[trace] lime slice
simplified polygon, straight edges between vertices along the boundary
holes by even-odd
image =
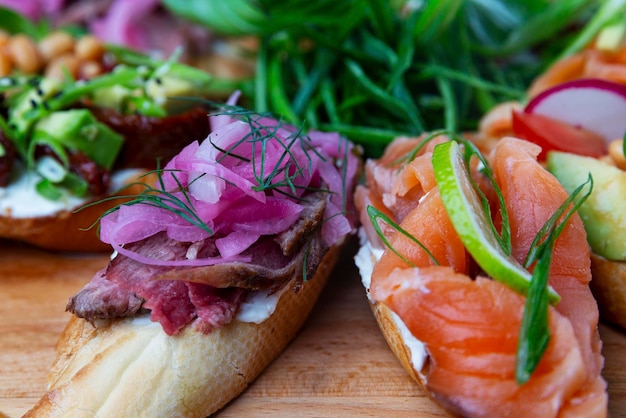
[[[479,197],[472,185],[460,151],[460,145],[453,140],[437,145],[434,149],[432,161],[436,179],[443,203],[455,229],[464,245],[482,269],[492,278],[525,295],[527,294],[532,276],[516,259],[504,252],[499,243],[492,228],[491,223],[484,211]],[[559,296],[553,289],[549,287],[549,298],[552,303],[558,302]]]

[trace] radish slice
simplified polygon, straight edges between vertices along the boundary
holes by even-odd
[[[544,91],[532,99],[523,110],[528,113],[544,115],[599,134],[603,136],[607,142],[623,137],[626,130],[626,86],[616,83],[599,79],[580,79],[560,84]]]

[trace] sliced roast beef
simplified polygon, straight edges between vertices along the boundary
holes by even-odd
[[[300,288],[305,278],[313,277],[321,260],[328,249],[321,238],[320,229],[325,205],[324,192],[309,201],[299,220],[279,237],[263,236],[242,254],[251,258],[249,262],[226,262],[210,266],[194,267],[179,267],[145,264],[120,254],[82,290],[70,300],[67,309],[80,317],[91,320],[135,315],[141,307],[151,310],[151,319],[160,323],[166,333],[173,335],[192,322],[197,329],[207,332],[231,321],[248,290],[262,290],[275,291],[281,288],[295,277],[294,292]],[[199,257],[213,257],[218,255],[215,245],[216,235],[197,243],[184,243],[168,238],[164,231],[139,242],[128,244],[125,248],[148,258],[164,261],[183,260],[192,246]]]
[[[232,321],[244,294],[244,290],[235,288],[219,289],[209,286],[177,281],[146,280],[140,290],[142,297],[107,279],[104,270],[96,275],[88,285],[69,300],[66,310],[93,323],[96,319],[108,319],[133,316],[139,312],[142,307],[150,310],[152,320],[160,323],[167,335],[175,335],[196,318],[196,328],[203,332],[209,332],[214,329]]]
[[[105,270],[98,272],[90,282],[78,293],[71,297],[67,305],[66,310],[91,322],[97,319],[121,317],[131,316],[137,313],[141,308],[143,300],[133,292],[129,291],[106,279]]]
[[[313,276],[321,259],[327,250],[320,239],[312,239],[308,245],[301,246],[298,252],[287,258],[279,252],[280,248],[270,240],[262,240],[251,247],[243,254],[251,254],[253,259],[249,262],[229,262],[208,266],[168,270],[155,277],[160,280],[179,280],[204,284],[219,288],[238,287],[253,290],[267,289],[274,292],[295,277],[299,278],[296,284],[298,288],[302,283],[304,267],[306,262],[306,277]]]
[[[291,255],[299,248],[312,238],[313,235],[321,225],[326,205],[326,196],[327,192],[323,191],[318,191],[308,196],[305,201],[300,202],[304,208],[297,222],[292,227],[276,236],[275,240],[280,246],[285,256]]]
[[[293,278],[298,276],[297,286],[301,285],[305,262],[306,264],[306,277],[312,277],[322,257],[328,249],[322,242],[319,233],[326,202],[324,192],[317,192],[302,202],[304,209],[292,227],[275,237],[262,237],[241,255],[252,257],[249,262],[229,262],[208,266],[166,270],[155,277],[160,280],[179,280],[200,283],[220,288],[236,287],[254,290],[265,289],[274,291],[280,288]]]
[[[186,283],[188,287],[190,299],[196,308],[198,320],[194,324],[195,328],[202,332],[208,333],[209,332],[231,322],[234,318],[238,308],[246,293],[245,289],[236,288],[218,289],[205,285],[190,283]]]

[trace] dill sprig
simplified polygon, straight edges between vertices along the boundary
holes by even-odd
[[[556,241],[571,217],[591,194],[593,187],[593,180],[590,175],[588,180],[576,189],[544,224],[532,244],[524,264],[527,268],[535,262],[532,278],[525,305],[520,331],[516,363],[516,381],[520,384],[527,382],[538,365],[550,341],[550,334],[548,326],[548,281],[552,254]],[[588,189],[582,196],[584,189]]]
[[[270,114],[261,114],[239,106],[227,105],[203,99],[195,99],[207,106],[219,106],[221,110],[210,113],[211,116],[227,116],[246,122],[251,131],[225,148],[213,142],[210,135],[206,141],[220,153],[216,158],[216,163],[224,163],[226,158],[233,158],[242,163],[251,165],[254,179],[252,190],[263,193],[277,193],[297,201],[305,200],[308,193],[320,192],[332,193],[324,184],[317,187],[309,185],[297,185],[297,178],[305,176],[308,169],[310,175],[314,169],[313,156],[324,162],[328,160],[313,145],[310,137],[304,133],[304,128],[297,129],[280,121],[269,124],[262,123]],[[212,235],[213,231],[198,215],[194,206],[194,202],[188,188],[204,174],[196,176],[185,187],[176,175],[181,170],[163,169],[156,169],[142,176],[157,174],[157,187],[143,182],[135,182],[126,186],[115,195],[83,206],[80,210],[103,202],[121,199],[126,201],[105,211],[88,229],[93,227],[104,217],[118,210],[123,206],[143,204],[168,211]],[[279,145],[282,150],[272,167],[266,167],[267,147],[270,142]],[[344,147],[343,159],[333,162],[347,168],[347,156],[349,142],[343,137],[338,145]],[[347,179],[344,172],[342,180],[343,211],[347,213]],[[173,190],[167,190],[162,176],[166,173],[170,175],[178,187]],[[126,195],[122,193],[124,189],[138,185],[143,187],[144,191],[135,195]],[[294,152],[296,147],[304,153],[305,164],[301,164],[298,157]],[[251,157],[244,156],[244,151],[251,152]],[[228,183],[229,179],[218,177]]]
[[[383,221],[395,230],[419,246],[428,256],[430,258],[434,265],[441,265],[438,261],[425,245],[414,236],[403,228],[380,210],[373,206],[369,205],[367,208],[367,212],[370,220],[378,236],[384,244],[389,249],[404,262],[411,267],[417,267],[414,263],[396,249],[389,241],[380,227],[379,220]]]
[[[272,116],[268,114],[260,114],[254,111],[237,106],[223,106],[223,111],[211,113],[212,116],[224,115],[237,118],[247,123],[250,128],[250,132],[230,145],[226,150],[211,142],[212,146],[222,154],[217,159],[218,163],[229,157],[235,158],[252,165],[255,184],[252,189],[259,192],[266,192],[273,191],[299,200],[297,190],[314,190],[309,187],[297,186],[296,179],[305,175],[307,169],[310,175],[313,170],[313,154],[323,162],[327,159],[315,149],[309,136],[304,133],[304,126],[297,129],[280,121],[270,126],[263,124],[263,120]],[[266,165],[267,147],[270,142],[274,145],[278,144],[282,151],[272,167]],[[301,165],[293,150],[297,148],[304,153],[307,163],[306,167]],[[238,149],[247,149],[244,145],[251,145],[251,158],[246,157],[237,152]],[[286,132],[290,132],[284,139],[281,135]],[[290,189],[291,193],[287,193],[284,188]],[[277,179],[282,175],[282,179]],[[316,190],[326,190],[321,188]]]
[[[146,182],[142,181],[138,181],[130,183],[122,188],[116,195],[107,197],[80,207],[73,212],[78,212],[89,207],[110,201],[125,200],[124,202],[104,211],[95,222],[86,229],[91,229],[105,217],[110,214],[118,210],[123,206],[129,206],[141,204],[162,209],[178,216],[186,221],[211,235],[214,234],[212,230],[198,215],[195,209],[192,198],[189,194],[189,187],[205,174],[201,174],[192,179],[185,188],[181,182],[175,174],[181,170],[161,169],[156,169],[143,174],[139,179],[156,174],[159,187],[157,188]],[[177,185],[177,189],[168,191],[165,186],[163,179],[163,174],[169,174]],[[124,195],[122,192],[126,189],[141,186],[144,188],[140,194]]]

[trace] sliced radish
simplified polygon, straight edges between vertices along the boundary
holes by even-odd
[[[616,83],[599,79],[580,79],[560,84],[542,92],[531,100],[523,110],[527,113],[544,115],[599,134],[603,136],[607,142],[623,137],[626,130],[626,86]]]
[[[541,146],[542,150],[538,157],[539,160],[544,161],[549,151],[556,150],[586,156],[597,158],[607,154],[608,148],[605,140],[602,135],[580,127],[576,127],[568,123],[540,114],[514,111],[512,115],[512,127],[515,135]]]

